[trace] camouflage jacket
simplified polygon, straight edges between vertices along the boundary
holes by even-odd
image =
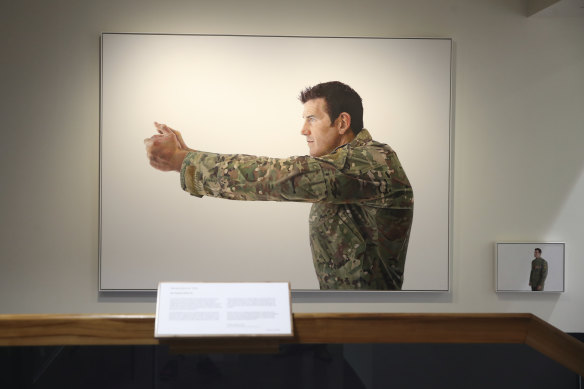
[[[350,143],[339,147],[329,154],[319,157],[302,156],[286,158],[273,158],[244,155],[219,154],[195,151],[188,154],[183,163],[181,171],[181,184],[183,189],[196,196],[209,196],[238,200],[287,201],[313,202],[309,218],[310,241],[316,273],[321,289],[400,290],[403,282],[404,267],[413,215],[413,193],[412,188],[395,152],[387,145],[373,141],[368,131],[364,128]]]
[[[548,271],[548,265],[546,260],[540,257],[541,258],[536,258],[532,260],[530,276],[529,285],[535,288],[539,287],[543,290]]]

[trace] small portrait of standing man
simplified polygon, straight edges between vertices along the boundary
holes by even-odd
[[[535,248],[534,253],[535,258],[532,261],[531,265],[531,269],[529,281],[529,285],[532,291],[544,291],[544,284],[547,276],[548,270],[548,264],[546,260],[541,257],[542,250],[539,248]]]

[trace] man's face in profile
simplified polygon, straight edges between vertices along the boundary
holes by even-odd
[[[309,148],[309,154],[313,157],[319,157],[328,154],[341,144],[342,136],[332,122],[327,112],[327,105],[324,98],[318,98],[307,101],[304,105],[304,109],[303,113],[304,123],[301,132],[301,134],[306,136],[307,143]]]

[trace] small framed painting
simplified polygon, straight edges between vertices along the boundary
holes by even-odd
[[[519,242],[503,243],[498,242],[495,247],[496,271],[496,292],[564,292],[565,268],[565,243],[536,242],[532,243]]]

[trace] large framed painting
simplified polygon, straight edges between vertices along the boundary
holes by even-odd
[[[158,171],[149,165],[143,140],[155,134],[154,122],[164,123],[181,132],[184,140],[191,148],[216,153],[257,155],[278,158],[308,155],[306,140],[301,131],[303,124],[303,105],[297,97],[304,88],[328,81],[340,81],[352,87],[363,98],[364,126],[376,141],[388,144],[397,154],[412,186],[415,204],[401,291],[448,291],[450,283],[451,95],[452,43],[451,39],[415,39],[140,34],[103,33],[101,45],[99,291],[154,291],[160,281],[205,282],[289,281],[294,292],[319,290],[309,239],[308,220],[311,204],[304,202],[256,201],[234,201],[209,197],[198,198],[182,191],[179,173]]]

